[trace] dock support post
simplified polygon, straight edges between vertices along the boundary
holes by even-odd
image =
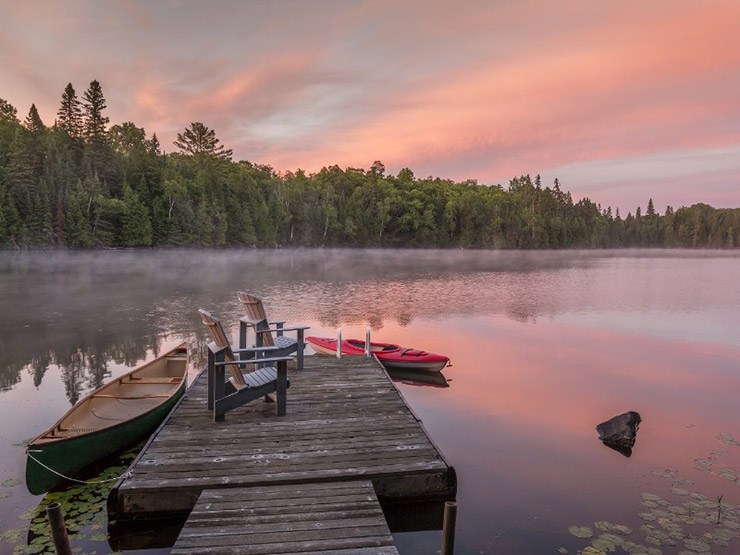
[[[296,365],[298,370],[303,370],[304,362],[304,352],[305,346],[304,333],[304,329],[298,329],[297,332],[297,363]]]
[[[366,327],[366,337],[365,346],[366,358],[370,358],[371,356],[371,330],[369,326],[367,329]]]
[[[453,555],[454,551],[454,545],[456,521],[457,504],[454,500],[445,502],[443,522],[443,540],[442,544],[441,555]]]
[[[213,359],[213,388],[212,392],[213,398],[212,406],[214,422],[221,422],[225,420],[225,411],[218,406],[218,401],[224,398],[226,394],[225,373],[225,367],[217,363],[225,363],[225,349],[220,349],[215,355]],[[210,355],[209,357],[209,365],[211,362]]]
[[[287,394],[287,365],[286,361],[279,361],[277,364],[277,376],[276,399],[277,400],[276,413],[279,416],[283,416],[286,414]]]
[[[337,329],[337,343],[336,356],[337,358],[341,358],[341,348],[342,340],[341,327]]]
[[[72,553],[60,503],[54,502],[46,506],[47,517],[49,521],[51,530],[52,537],[57,555],[71,555]]]

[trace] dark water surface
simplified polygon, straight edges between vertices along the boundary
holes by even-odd
[[[0,253],[0,535],[0,554],[29,541],[20,516],[45,501],[24,490],[24,441],[40,433],[88,391],[184,339],[196,351],[192,374],[204,359],[204,334],[196,309],[208,308],[228,322],[237,322],[241,310],[234,293],[240,289],[263,296],[272,317],[312,326],[313,335],[332,335],[342,325],[344,337],[364,337],[364,329],[371,326],[374,340],[399,343],[449,355],[454,365],[445,371],[450,388],[398,385],[459,476],[457,554],[503,553],[526,554],[578,552],[600,536],[634,552],[657,553],[740,552],[740,491],[737,478],[740,454],[740,254],[715,251],[591,251],[543,252],[285,250],[277,251],[116,251],[97,253]],[[598,442],[595,425],[627,410],[639,411],[643,419],[632,456],[627,458]],[[440,531],[394,534],[401,554],[433,554],[440,548]],[[112,549],[104,539],[105,522],[83,531],[75,542],[85,552],[107,553]],[[581,540],[568,531],[572,525],[589,527],[592,537]]]

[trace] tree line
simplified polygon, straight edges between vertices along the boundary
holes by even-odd
[[[575,202],[556,179],[552,185],[543,185],[538,175],[512,178],[507,187],[482,185],[473,180],[458,182],[437,178],[417,178],[408,167],[391,176],[378,161],[370,169],[326,167],[311,175],[301,170],[279,173],[267,165],[232,160],[233,152],[222,145],[213,130],[200,122],[192,122],[173,142],[178,151],[165,153],[156,137],[130,121],[110,126],[101,84],[93,80],[80,99],[71,83],[64,89],[55,123],[46,126],[33,104],[22,122],[15,107],[0,98],[0,248],[54,247],[76,248],[197,246],[210,247],[251,246],[455,247],[474,248],[589,248],[656,247],[736,248],[740,231],[740,209],[716,209],[703,203],[658,214],[650,198],[643,214],[641,206],[625,217],[586,198]]]

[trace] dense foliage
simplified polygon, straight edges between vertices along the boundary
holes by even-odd
[[[46,127],[33,104],[24,122],[19,121],[16,108],[0,98],[0,247],[13,247],[254,246],[350,246],[507,248],[620,247],[736,247],[740,230],[740,209],[715,209],[702,203],[657,215],[650,200],[643,215],[640,208],[625,218],[586,199],[575,202],[557,183],[543,187],[538,177],[523,176],[511,180],[507,188],[433,178],[417,179],[408,168],[389,176],[380,161],[367,170],[332,166],[310,175],[300,170],[279,175],[268,166],[231,161],[232,152],[220,145],[214,131],[198,121],[193,123],[174,141],[180,152],[164,154],[156,137],[128,121],[108,128],[109,119],[103,115],[106,105],[100,84],[93,80],[81,101],[70,83],[64,90],[54,126]]]

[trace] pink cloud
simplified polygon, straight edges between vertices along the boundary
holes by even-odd
[[[303,4],[243,3],[205,8],[193,3],[153,4],[132,1],[117,5],[36,3],[9,6],[0,30],[4,95],[22,111],[35,101],[45,120],[53,119],[62,89],[71,80],[80,93],[93,78],[102,82],[113,121],[132,120],[169,144],[177,131],[198,120],[212,127],[237,156],[290,171],[299,167],[312,171],[333,164],[367,167],[380,158],[392,172],[409,165],[417,174],[495,182],[522,173],[536,173],[596,160],[615,160],[673,151],[715,148],[739,143],[736,113],[740,107],[740,42],[734,27],[740,16],[740,3],[717,0],[699,4],[690,1],[654,2],[638,6],[567,2],[467,3],[463,7],[439,1],[381,4],[376,2]],[[738,175],[725,172],[723,184]],[[577,182],[580,191],[595,190]]]

